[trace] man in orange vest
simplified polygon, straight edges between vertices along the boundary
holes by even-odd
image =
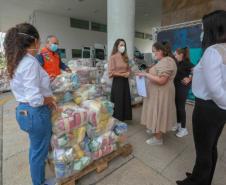
[[[62,62],[60,56],[58,48],[59,42],[56,36],[52,35],[50,35],[49,37],[48,35],[46,42],[46,46],[41,50],[40,54],[36,56],[36,57],[42,66],[46,71],[49,75],[51,79],[53,79],[57,76],[61,74],[61,69],[67,72],[71,72],[71,70],[67,65]]]

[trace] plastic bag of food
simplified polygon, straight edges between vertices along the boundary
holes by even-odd
[[[85,156],[80,159],[75,161],[73,166],[73,170],[76,174],[77,173],[81,171],[91,163],[91,158],[87,156]]]
[[[57,115],[59,116],[53,123],[53,133],[55,133],[57,135],[62,135],[60,134],[71,132],[71,131],[84,125],[88,122],[88,114],[87,110],[82,108],[76,107],[72,107],[66,108],[65,105],[62,111],[61,116]]]
[[[106,146],[115,144],[117,142],[117,138],[119,138],[113,133],[115,132],[106,132],[108,133],[104,133],[102,136],[102,139],[101,148],[104,148]]]
[[[73,112],[77,109],[80,108],[74,103],[70,102],[59,106],[60,111],[61,109],[61,114],[60,118],[65,117],[73,116]]]
[[[95,138],[96,138],[102,135],[106,132],[113,130],[109,128],[107,124],[107,120],[106,122],[102,121],[95,127],[91,124],[87,124],[86,129],[87,127],[87,136],[92,139]]]
[[[91,123],[95,126],[97,126],[97,124],[100,120],[101,105],[102,107],[101,103],[94,100],[87,100],[82,103],[82,107],[86,108],[89,112],[89,117],[88,115],[89,119],[88,117],[90,123]]]
[[[73,100],[73,96],[71,92],[66,92],[63,97],[63,99],[62,103],[66,103],[72,101]]]
[[[74,91],[73,95],[74,99],[74,102],[79,105],[84,101],[88,99],[89,96],[88,91],[89,85],[84,85],[82,86],[78,89],[79,90]]]
[[[54,93],[64,92],[71,91],[74,89],[78,88],[80,85],[79,79],[77,74],[75,73],[64,73],[60,75],[55,78],[51,83],[51,87]]]
[[[69,139],[67,135],[68,134],[64,134],[60,136],[56,136],[55,133],[53,136],[52,134],[51,143],[52,147],[56,149],[57,148],[63,148],[68,146],[69,143]]]
[[[71,176],[73,172],[73,168],[74,162],[68,163],[61,162],[57,161],[54,162],[55,170],[55,174],[57,179],[63,179],[70,176],[70,174]]]
[[[111,87],[112,85],[112,79],[109,78],[108,69],[108,64],[105,64],[104,66],[104,70],[105,70],[103,75],[101,79],[101,83],[106,84],[106,85]]]
[[[103,110],[102,108],[102,111],[112,116],[114,111],[114,104],[111,102],[107,100],[101,100]]]
[[[69,117],[67,117],[59,119],[59,120],[54,122],[53,127],[52,129],[54,134],[58,135],[62,135],[64,133],[70,132],[72,130],[77,126],[73,116]]]
[[[128,129],[128,125],[127,124],[122,122],[118,122],[118,124],[117,122],[114,128],[114,133],[117,135],[121,135],[127,133]]]
[[[104,147],[101,149],[97,151],[92,153],[92,160],[96,160],[103,157],[104,156],[109,154],[116,150],[117,148],[116,144],[112,144],[114,145],[109,145]]]
[[[69,163],[74,161],[75,157],[74,149],[71,147],[67,148],[63,149],[65,148],[55,149],[53,151],[53,157],[54,161],[62,162],[65,163]]]
[[[51,142],[53,148],[65,148],[71,146],[75,146],[73,145],[78,144],[82,142],[85,137],[86,131],[86,126],[84,126],[74,129],[67,133],[61,134],[63,135],[58,135],[54,134],[52,137]]]
[[[108,114],[101,113],[90,111],[89,114],[89,122],[95,127],[99,127],[99,129],[104,128],[105,128],[106,125],[110,117]]]
[[[91,152],[95,152],[99,150],[100,150],[102,143],[102,139],[103,138],[100,137],[96,138],[90,141],[89,146],[89,148]]]
[[[75,144],[73,147],[74,150],[76,154],[75,157],[76,160],[78,160],[85,156],[85,153],[82,149],[79,144]]]
[[[81,143],[80,142],[80,146],[85,153],[86,156],[90,156],[91,151],[90,153],[90,151],[89,144],[91,140],[88,136],[85,136],[85,137]]]
[[[108,120],[113,113],[113,104],[110,102],[106,100],[87,100],[82,103],[82,107],[83,107],[89,110],[89,121],[92,125],[96,127],[100,122],[100,121],[107,120]]]
[[[82,127],[77,128],[73,130],[69,133],[68,134],[70,144],[73,145],[81,143],[85,137],[86,133],[86,126],[82,126]]]
[[[110,145],[115,144],[117,140],[117,136],[112,132],[107,132],[100,136],[91,140],[89,144],[89,147],[91,152],[95,152],[108,145]]]

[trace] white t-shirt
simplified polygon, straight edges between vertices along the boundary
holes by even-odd
[[[16,99],[16,101],[20,102],[29,103],[29,105],[33,107],[37,107],[43,105],[44,101],[44,97],[52,96],[52,92],[50,88],[50,80],[48,75],[44,70],[39,63],[36,58],[29,54],[26,54],[20,62],[16,70],[15,71],[13,79],[10,82],[11,89]]]

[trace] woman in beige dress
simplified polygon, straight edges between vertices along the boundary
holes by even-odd
[[[175,92],[174,79],[177,71],[177,67],[175,62],[172,56],[171,50],[168,44],[164,42],[162,43],[157,42],[153,45],[153,49],[154,58],[159,62],[150,68],[148,73],[144,72],[137,73],[138,76],[143,76],[147,78],[147,85],[148,97],[144,98],[142,114],[141,119],[141,124],[146,126],[149,131],[150,129],[153,134],[154,132],[154,136],[146,141],[147,144],[154,145],[159,145],[163,144],[163,134],[171,130],[172,126],[176,123],[176,117],[175,96]]]

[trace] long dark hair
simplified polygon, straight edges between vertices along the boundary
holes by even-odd
[[[183,54],[183,61],[187,63],[188,63],[192,62],[190,60],[190,52],[188,47],[183,47],[185,48],[180,48],[176,49],[176,53],[179,54]]]
[[[155,42],[152,47],[153,47],[157,50],[161,50],[163,52],[163,56],[166,57],[168,56],[174,59],[175,61],[175,58],[172,52],[171,47],[169,42],[165,41],[161,42]]]
[[[220,43],[226,43],[226,11],[222,10],[218,10],[211,13],[204,16],[203,16],[202,20],[203,24],[204,35],[203,37],[202,46],[204,50],[208,47],[215,44]]]
[[[127,53],[127,48],[126,43],[124,39],[117,39],[114,44],[111,56],[117,53],[118,51],[118,47],[120,43],[120,42],[124,42],[125,44],[125,50],[123,54],[122,55],[125,62],[128,62],[129,60]]]
[[[25,55],[27,51],[25,50],[28,48],[33,44],[35,43],[35,39],[39,40],[40,38],[39,34],[37,30],[33,25],[27,23],[17,24],[16,26],[9,29],[6,34],[4,42],[4,47],[7,65],[7,70],[10,78],[12,79],[15,71],[20,62]]]

